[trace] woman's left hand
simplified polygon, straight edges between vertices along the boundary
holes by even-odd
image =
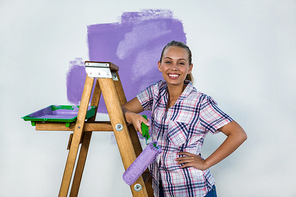
[[[185,156],[174,159],[179,163],[177,164],[185,164],[181,166],[181,168],[192,167],[193,167],[200,170],[206,170],[207,168],[205,164],[205,160],[200,156],[202,155],[197,155],[187,152],[179,152],[178,155],[183,155]]]
[[[208,157],[204,160],[200,155],[196,155],[188,152],[180,152],[179,155],[184,155],[184,157],[182,157],[175,159],[179,164],[185,164],[181,166],[184,168],[189,167],[193,167],[200,170],[205,170],[213,166],[221,161],[231,154],[234,151],[247,139],[247,136],[245,132],[241,127],[239,124],[234,121],[232,121],[219,129],[220,131],[224,133],[227,137],[223,143]]]

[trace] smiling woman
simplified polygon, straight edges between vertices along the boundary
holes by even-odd
[[[218,107],[215,101],[210,97],[202,93],[197,91],[188,78],[192,71],[193,65],[191,61],[191,52],[188,46],[181,42],[172,41],[165,46],[162,52],[161,57],[158,63],[158,69],[162,74],[164,81],[160,81],[146,88],[133,99],[122,106],[123,111],[127,122],[132,123],[137,131],[141,132],[141,124],[142,122],[151,127],[151,132],[152,140],[157,142],[163,151],[151,165],[150,170],[153,181],[154,196],[216,196],[216,192],[214,179],[209,170],[210,167],[218,163],[229,155],[239,147],[247,138],[246,134],[242,128]],[[226,140],[208,158],[204,159],[201,155],[201,151],[204,139],[207,133],[217,133],[220,131],[227,136]],[[151,111],[151,124],[139,114],[137,114],[145,110]]]
[[[184,82],[188,75],[190,76],[193,66],[191,62],[191,51],[186,45],[181,42],[172,41],[165,46],[162,52],[161,58],[158,64],[158,68],[167,84],[169,93],[169,101],[167,107],[168,108],[174,105],[178,98],[181,94],[185,88]]]
[[[184,60],[180,62],[180,65],[188,64],[190,68],[190,72],[187,74],[186,79],[190,81],[193,83],[192,69],[193,66],[192,61],[192,53],[189,47],[185,44],[182,42],[172,41],[169,43],[163,48],[160,59],[158,64],[162,63],[162,61],[164,54],[167,50],[167,48],[171,47],[175,47],[180,50],[186,50],[186,54],[182,54],[184,57],[179,60]],[[167,57],[165,58],[169,58],[171,57]],[[168,61],[169,63],[169,60]]]

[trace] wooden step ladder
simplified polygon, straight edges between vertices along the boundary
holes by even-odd
[[[76,166],[76,168],[72,182],[70,197],[76,197],[78,193],[90,143],[92,132],[97,131],[113,131],[114,133],[125,170],[133,163],[136,158],[142,151],[142,148],[137,133],[132,125],[127,125],[122,110],[121,105],[127,102],[118,73],[119,67],[109,62],[102,62],[86,61],[85,64],[87,74],[81,100],[76,123],[71,123],[69,127],[66,127],[64,123],[46,123],[36,122],[36,130],[69,131],[73,131],[69,138],[68,147],[69,151],[67,160],[59,193],[59,197],[67,197],[74,169]],[[151,180],[148,169],[147,169],[130,188],[133,196],[136,197],[153,197],[153,191],[151,185]],[[86,121],[85,120],[86,115],[89,104],[94,83],[95,83],[92,99],[90,105],[98,107],[99,101],[102,93],[106,106],[110,120],[111,121],[95,121],[96,115]],[[79,153],[77,164],[76,160],[79,151]],[[79,150],[79,146],[81,146],[80,151]]]

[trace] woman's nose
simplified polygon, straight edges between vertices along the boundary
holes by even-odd
[[[177,64],[173,63],[171,67],[172,70],[178,70]]]

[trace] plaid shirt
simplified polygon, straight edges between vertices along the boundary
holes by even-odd
[[[196,154],[200,154],[204,139],[207,133],[217,133],[217,130],[233,120],[218,108],[216,102],[210,97],[196,90],[189,81],[185,81],[186,88],[173,106],[166,111],[166,107],[168,102],[168,96],[167,85],[165,81],[160,81],[147,88],[137,95],[137,97],[144,109],[152,111],[151,120],[151,132],[152,140],[157,140],[162,149],[162,153],[158,157],[155,162],[150,165],[150,169],[153,181],[154,196],[159,196],[159,181],[163,182],[162,183],[165,196],[190,197],[205,196],[211,189],[214,184],[214,179],[209,170],[209,169],[202,171],[192,167],[182,169],[175,159],[179,157],[178,152],[188,152]]]

